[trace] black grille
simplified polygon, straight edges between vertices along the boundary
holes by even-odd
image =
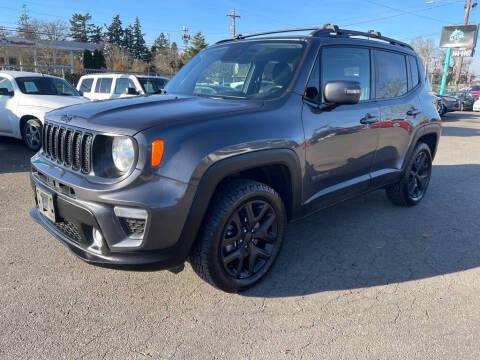
[[[129,237],[142,238],[144,233],[145,227],[145,222],[147,222],[143,219],[126,218],[120,217],[119,219],[122,226],[125,232]]]
[[[60,126],[55,124],[45,123],[43,137],[43,151],[45,156],[75,170],[85,173],[90,173],[92,168],[91,152],[93,140],[93,135],[89,133],[66,127]]]
[[[64,234],[66,236],[72,240],[78,242],[82,242],[82,237],[81,237],[79,228],[74,224],[64,219],[61,221],[54,223],[58,230]]]

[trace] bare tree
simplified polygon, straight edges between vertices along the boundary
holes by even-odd
[[[130,58],[129,53],[125,50],[116,45],[108,44],[108,51],[105,59],[106,61],[107,69],[112,70],[128,70],[129,66]]]

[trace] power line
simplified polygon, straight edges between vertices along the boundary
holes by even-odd
[[[392,10],[411,15],[430,20],[439,22],[443,24],[448,23],[448,21],[446,21],[438,19],[423,15],[417,14],[418,10],[417,12],[399,9],[397,8],[370,0],[364,0],[367,2],[377,6],[381,6]],[[426,11],[434,7],[430,7],[425,9]]]

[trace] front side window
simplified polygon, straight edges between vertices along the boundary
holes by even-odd
[[[382,51],[375,51],[376,79],[376,99],[385,99],[392,98],[404,95],[407,91],[407,77],[405,56],[397,53]]]
[[[49,95],[72,96],[81,96],[78,92],[74,87],[64,80],[59,78],[47,77],[42,77],[28,77],[16,78],[16,81],[22,93],[36,95]]]
[[[167,82],[167,80],[159,78],[138,77],[138,80],[144,91],[148,94],[157,94],[161,92],[161,91],[165,86]]]
[[[9,94],[13,94],[13,87],[11,83],[8,79],[1,77],[0,78],[0,89],[5,89],[1,92],[5,92]]]
[[[360,100],[366,100],[370,99],[370,78],[370,53],[368,49],[359,48],[337,47],[327,47],[322,51],[321,64],[322,69],[321,74],[322,91],[327,82],[332,81],[356,81],[360,83],[361,87],[361,93]]]
[[[115,94],[124,94],[126,93],[128,88],[136,88],[135,85],[131,79],[127,78],[117,78],[115,88]]]
[[[304,42],[298,41],[272,40],[257,40],[251,41],[232,42],[206,49],[197,54],[188,64],[184,66],[176,76],[170,80],[165,88],[167,93],[223,98],[240,99],[270,99],[282,95],[288,87],[296,71],[305,47]]]
[[[94,78],[85,78],[87,79],[83,79],[80,86],[80,90],[85,93],[87,93],[91,92],[92,87]]]
[[[113,79],[111,78],[98,78],[96,83],[95,92],[98,93],[110,93],[112,82]]]

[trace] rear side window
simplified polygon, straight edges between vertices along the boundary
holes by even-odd
[[[87,93],[91,92],[92,87],[93,83],[93,78],[85,78],[87,79],[83,79],[80,86],[80,90],[85,93]]]
[[[116,81],[115,90],[115,94],[122,94],[126,93],[127,88],[136,88],[135,85],[131,79],[127,78],[118,78]]]
[[[405,55],[383,51],[375,51],[376,77],[376,99],[385,99],[392,98],[404,95],[407,91],[407,76]]]
[[[418,64],[415,57],[411,56],[408,56],[408,57],[411,79],[409,88],[411,89],[416,87],[418,85],[419,81],[419,77]]]
[[[370,53],[368,49],[359,48],[337,47],[327,47],[322,51],[321,66],[322,67],[321,74],[322,85],[321,87],[322,91],[327,82],[332,81],[346,80],[347,81],[358,81],[361,86],[361,95],[360,100],[366,100],[370,99],[370,91],[371,87],[370,82]]]
[[[110,93],[112,82],[112,78],[98,78],[97,81],[95,89],[95,92],[100,93]]]

